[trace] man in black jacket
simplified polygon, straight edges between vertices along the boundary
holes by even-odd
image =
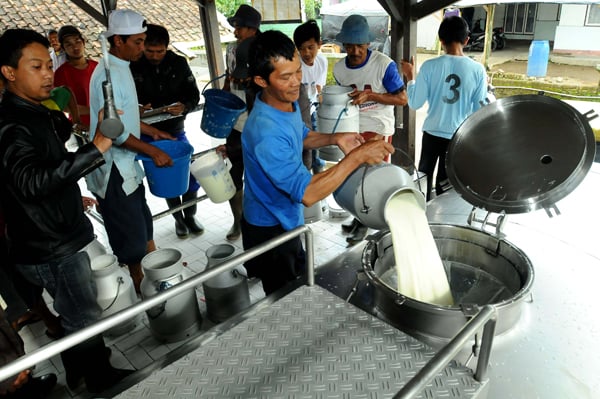
[[[146,109],[165,107],[166,113],[171,114],[169,118],[152,124],[150,129],[142,123],[142,134],[141,139],[148,142],[153,140],[152,131],[157,129],[168,133],[178,140],[189,143],[184,128],[185,117],[188,112],[195,108],[199,101],[200,95],[193,73],[184,58],[167,49],[170,39],[167,29],[161,26],[148,24],[144,46],[144,54],[141,59],[130,64],[130,68],[135,81],[138,101]],[[195,204],[185,208],[183,212],[179,211],[174,213],[176,232],[178,237],[186,237],[190,232],[194,234],[202,234],[204,230],[201,224],[196,221],[195,215],[197,207]],[[196,198],[199,185],[191,174],[188,191],[181,197],[171,198],[165,200],[171,209],[185,202]]]
[[[65,143],[70,136],[71,124],[61,112],[49,110],[40,103],[49,98],[53,83],[52,61],[47,49],[49,45],[47,39],[34,31],[23,29],[9,29],[0,38],[0,70],[6,89],[0,108],[0,201],[5,213],[10,258],[20,273],[32,283],[45,288],[54,299],[54,308],[62,318],[61,323],[67,335],[98,321],[102,311],[96,302],[96,289],[92,277],[89,257],[82,249],[94,239],[93,227],[84,213],[78,180],[104,162],[103,155],[113,143],[97,131],[92,143],[86,144],[73,153],[66,151]],[[99,392],[112,385],[126,374],[125,370],[114,369],[110,364],[102,337],[97,336],[61,353],[65,368],[67,382],[72,389],[84,378],[88,391]]]

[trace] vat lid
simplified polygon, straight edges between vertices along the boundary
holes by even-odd
[[[449,180],[460,195],[471,204],[491,212],[511,214],[527,212],[542,208],[548,209],[575,189],[589,171],[595,155],[595,141],[593,132],[588,122],[598,115],[590,115],[591,111],[583,115],[563,101],[541,95],[520,95],[504,98],[485,106],[467,118],[457,130],[448,148],[446,164]]]

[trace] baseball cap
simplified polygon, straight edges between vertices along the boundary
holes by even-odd
[[[244,79],[248,78],[249,74],[248,62],[249,54],[250,47],[256,38],[256,36],[254,36],[244,40],[237,46],[236,51],[236,65],[234,70],[232,73],[232,77],[238,79]]]
[[[58,39],[61,45],[62,45],[64,41],[67,36],[77,36],[81,38],[83,38],[82,34],[81,33],[75,26],[70,25],[66,25],[62,27],[61,27],[58,32]]]
[[[361,15],[353,14],[346,18],[343,23],[341,30],[336,36],[337,41],[343,44],[364,44],[372,42],[375,38],[375,35],[370,31],[368,23],[365,17]]]
[[[235,14],[227,19],[228,23],[232,26],[236,25],[242,27],[256,28],[257,30],[260,26],[261,20],[261,16],[259,12],[251,6],[245,4],[241,4]]]
[[[133,10],[123,9],[111,11],[108,20],[108,29],[105,36],[109,37],[115,35],[131,35],[143,33],[147,30],[146,25],[146,21],[143,16]]]

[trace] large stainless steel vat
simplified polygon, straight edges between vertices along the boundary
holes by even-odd
[[[363,268],[369,280],[375,287],[374,294],[375,308],[388,321],[402,330],[434,342],[439,339],[444,340],[453,337],[475,312],[480,305],[492,304],[497,307],[498,315],[496,333],[500,334],[514,325],[520,317],[522,303],[527,299],[534,280],[534,272],[533,267],[527,256],[519,249],[507,241],[480,230],[468,227],[442,224],[430,224],[431,229],[447,273],[451,289],[456,302],[455,306],[449,307],[425,303],[403,295],[395,289],[394,271],[394,256],[390,232],[381,232],[374,236],[366,245],[363,254]]]
[[[589,171],[595,155],[594,135],[588,121],[594,118],[581,114],[568,104],[556,99],[538,95],[507,97],[484,107],[467,118],[456,132],[448,148],[447,165],[448,176],[458,194],[471,204],[489,211],[484,219],[476,219],[474,207],[468,223],[483,222],[479,229],[454,225],[430,225],[445,267],[457,306],[446,307],[420,302],[402,295],[393,288],[396,284],[385,275],[395,263],[390,234],[384,232],[375,237],[365,248],[362,261],[365,272],[375,287],[375,306],[384,318],[414,335],[428,338],[432,341],[449,338],[462,326],[478,306],[492,304],[498,308],[497,334],[506,331],[519,320],[522,304],[533,286],[534,268],[525,253],[504,239],[502,230],[506,214],[522,213],[544,208],[550,216],[552,208],[559,214],[556,203],[575,189]],[[496,224],[488,222],[491,211],[499,215]],[[496,227],[495,236],[485,230],[488,226]]]

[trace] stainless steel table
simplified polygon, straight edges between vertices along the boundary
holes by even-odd
[[[122,393],[117,398],[263,398],[392,398],[435,353],[431,348],[346,302],[319,286],[302,286],[236,326],[163,369],[155,371],[143,381]],[[473,379],[471,370],[452,361],[434,380],[418,398],[475,398],[484,396],[486,383],[479,383]]]

